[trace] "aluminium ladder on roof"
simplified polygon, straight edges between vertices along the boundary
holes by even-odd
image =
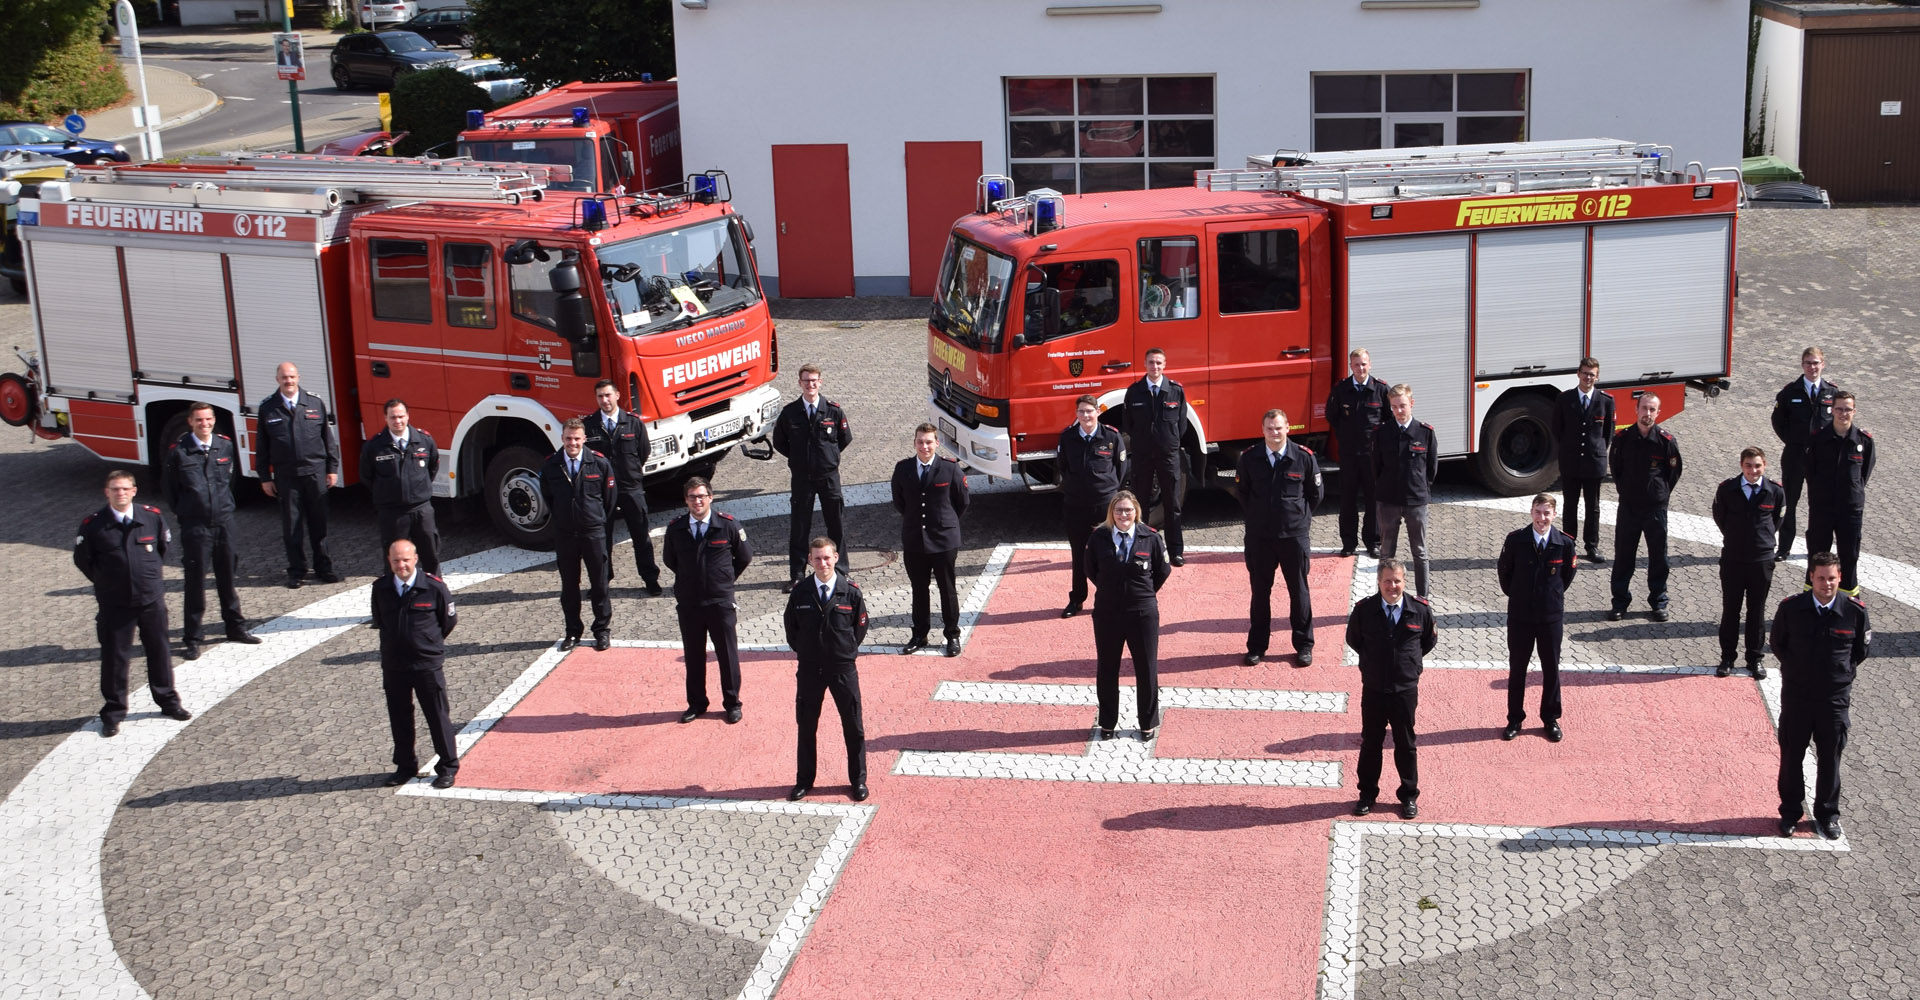
[[[329,189],[361,200],[384,199],[508,202],[539,196],[554,172],[541,165],[489,163],[466,160],[403,160],[383,162],[367,158],[273,154],[259,155],[227,154],[187,158],[184,170],[151,171],[133,167],[112,167],[79,175],[73,190],[81,198],[91,184],[131,185],[191,193],[189,197],[215,197],[223,191],[313,195]]]
[[[1286,157],[1294,162],[1281,166],[1266,165],[1266,158],[1248,158],[1257,167],[1196,172],[1196,186],[1218,191],[1279,191],[1345,202],[1549,190],[1585,189],[1667,183],[1678,179],[1667,167],[1669,148],[1609,139],[1329,152]]]

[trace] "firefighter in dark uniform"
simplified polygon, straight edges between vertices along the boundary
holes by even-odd
[[[132,473],[116,470],[108,474],[104,489],[109,504],[82,521],[75,540],[74,564],[92,584],[97,603],[96,634],[101,646],[102,736],[115,737],[128,711],[130,648],[137,627],[145,654],[149,694],[164,716],[183,722],[191,718],[175,689],[167,632],[162,565],[170,535],[158,508],[132,503],[137,490]]]
[[[415,544],[402,538],[387,546],[389,572],[376,580],[371,589],[372,627],[379,632],[382,681],[394,746],[393,761],[397,769],[384,781],[388,787],[399,786],[419,776],[419,764],[415,745],[414,704],[416,697],[437,756],[433,788],[446,789],[454,784],[459,761],[449,710],[443,665],[447,638],[457,625],[457,609],[449,589],[441,579],[420,566]]]
[[[1833,399],[1838,387],[1823,377],[1825,366],[1824,353],[1819,347],[1807,347],[1801,355],[1802,377],[1790,382],[1777,394],[1771,416],[1772,428],[1782,444],[1781,463],[1782,481],[1786,497],[1786,510],[1779,537],[1775,561],[1783,561],[1790,555],[1796,531],[1797,510],[1808,475],[1805,465],[1806,447],[1814,432],[1831,423]]]
[[[797,655],[796,720],[798,731],[796,781],[787,798],[797,802],[811,792],[817,769],[817,728],[825,693],[831,692],[840,718],[847,752],[850,797],[856,802],[868,799],[864,729],[856,659],[868,630],[868,612],[859,587],[848,577],[834,571],[839,556],[831,538],[819,537],[810,541],[809,560],[813,572],[791,588],[783,618],[787,642]]]
[[[1371,557],[1378,557],[1379,535],[1372,477],[1371,456],[1374,433],[1386,416],[1389,384],[1370,376],[1370,353],[1358,347],[1349,353],[1350,377],[1335,383],[1325,405],[1326,420],[1332,425],[1339,448],[1341,499],[1337,523],[1342,545],[1340,556],[1352,556],[1361,543]]]
[[[1841,571],[1838,558],[1830,552],[1810,555],[1811,589],[1783,600],[1775,612],[1770,639],[1773,653],[1780,661],[1782,676],[1778,733],[1782,752],[1777,785],[1780,799],[1780,836],[1791,837],[1803,810],[1804,789],[1803,762],[1810,740],[1816,750],[1817,772],[1812,811],[1817,831],[1829,841],[1841,837],[1839,760],[1845,748],[1849,726],[1850,690],[1859,664],[1868,656],[1872,632],[1864,602],[1839,594]]]
[[[1152,741],[1162,720],[1158,698],[1157,659],[1159,620],[1157,593],[1172,572],[1163,537],[1143,522],[1138,499],[1123,489],[1111,499],[1106,520],[1092,532],[1085,549],[1086,571],[1096,590],[1092,619],[1097,657],[1097,724],[1100,740],[1112,739],[1118,723],[1120,660],[1123,646],[1132,658],[1141,742]]]
[[[424,429],[410,428],[408,409],[404,402],[395,398],[385,404],[387,430],[367,440],[360,453],[360,477],[372,493],[382,545],[387,547],[394,541],[405,537],[414,543],[421,567],[430,574],[439,575],[439,537],[432,505],[433,485],[438,475],[439,453],[433,438]]]
[[[299,372],[291,362],[279,364],[276,376],[280,389],[263,400],[258,409],[254,445],[253,470],[261,479],[263,493],[278,500],[281,516],[283,541],[288,561],[287,587],[302,587],[307,571],[307,555],[303,544],[312,548],[313,571],[322,584],[339,582],[326,543],[328,528],[328,489],[337,485],[342,462],[335,432],[322,399],[299,389]]]
[[[598,453],[611,464],[619,489],[616,499],[615,514],[623,518],[631,536],[637,570],[649,596],[659,596],[663,593],[649,529],[643,479],[644,466],[650,453],[650,442],[645,422],[638,413],[620,410],[617,385],[610,379],[601,379],[595,385],[596,411],[582,417],[586,448]],[[604,547],[607,554],[608,580],[616,575],[612,558],[616,517],[605,518]]]
[[[1289,418],[1278,408],[1267,411],[1262,417],[1263,443],[1243,450],[1236,464],[1235,493],[1243,507],[1243,550],[1251,591],[1245,665],[1255,666],[1267,652],[1271,636],[1271,592],[1277,568],[1283,576],[1288,593],[1291,639],[1298,666],[1312,665],[1314,644],[1311,597],[1309,583],[1311,513],[1323,497],[1323,484],[1314,452],[1288,439]]]
[[[1785,492],[1781,483],[1765,478],[1766,460],[1760,447],[1747,447],[1740,452],[1741,475],[1726,480],[1717,487],[1711,514],[1723,537],[1719,566],[1723,608],[1719,625],[1720,661],[1715,675],[1725,677],[1731,673],[1738,649],[1742,603],[1746,610],[1747,669],[1756,678],[1765,678],[1764,655],[1765,604],[1773,578],[1778,531],[1785,513]]]
[[[681,724],[694,721],[709,708],[705,666],[707,647],[710,639],[719,669],[726,723],[735,725],[742,717],[734,587],[737,579],[753,559],[744,527],[731,515],[711,510],[712,490],[708,480],[697,476],[689,478],[683,488],[688,512],[670,521],[662,541],[662,557],[666,568],[675,573],[674,590],[686,672],[687,709],[680,718]]]
[[[163,465],[162,497],[182,526],[185,613],[183,625],[184,659],[198,659],[203,641],[202,621],[205,610],[205,574],[210,567],[214,574],[227,641],[256,645],[262,640],[248,632],[234,583],[236,560],[232,545],[235,532],[233,482],[238,463],[237,450],[230,438],[214,433],[216,418],[212,404],[197,401],[189,409],[189,430],[171,446]]]
[[[1552,432],[1557,443],[1563,493],[1563,532],[1576,539],[1584,538],[1587,559],[1599,566],[1607,562],[1599,551],[1600,486],[1608,471],[1608,448],[1616,430],[1616,405],[1613,396],[1596,388],[1600,363],[1593,357],[1583,357],[1578,366],[1578,386],[1559,395],[1552,411]],[[1584,531],[1579,525],[1582,500],[1586,503]]]
[[[1093,395],[1081,395],[1076,401],[1076,422],[1062,430],[1057,449],[1057,465],[1062,498],[1062,521],[1071,563],[1072,582],[1068,602],[1060,617],[1069,618],[1081,613],[1088,594],[1084,554],[1087,537],[1105,517],[1108,503],[1126,479],[1129,460],[1119,431],[1099,422],[1099,404]]]
[[[596,651],[610,649],[610,621],[612,611],[608,587],[609,555],[605,546],[606,529],[613,516],[619,485],[613,465],[606,457],[585,448],[585,419],[572,417],[563,427],[562,448],[547,459],[540,472],[540,488],[555,524],[555,553],[560,579],[565,631],[560,649],[571,650],[583,635],[580,588],[581,568],[585,565],[593,614],[592,631]]]
[[[1841,589],[1850,596],[1859,597],[1857,570],[1864,515],[1865,492],[1875,465],[1875,444],[1871,435],[1856,424],[1857,401],[1852,392],[1842,390],[1833,394],[1830,424],[1811,434],[1805,453],[1806,486],[1808,501],[1808,524],[1807,541],[1809,552],[1831,552],[1837,540],[1842,576]]]
[[[1547,738],[1555,743],[1563,739],[1561,690],[1558,669],[1563,637],[1564,595],[1576,575],[1575,541],[1566,533],[1553,527],[1557,499],[1550,493],[1536,494],[1530,508],[1531,526],[1508,533],[1497,561],[1498,582],[1508,599],[1507,628],[1509,663],[1508,712],[1501,739],[1510,741],[1519,734],[1525,717],[1524,705],[1529,662],[1537,649],[1541,663],[1542,687],[1539,712]]]
[[[1358,799],[1353,814],[1363,816],[1371,813],[1379,790],[1383,744],[1390,727],[1394,744],[1394,760],[1400,783],[1397,793],[1404,819],[1417,818],[1419,793],[1415,721],[1418,699],[1418,682],[1424,668],[1424,657],[1437,643],[1437,623],[1427,600],[1405,592],[1405,568],[1397,559],[1382,559],[1377,569],[1378,593],[1355,604],[1348,617],[1345,642],[1358,653],[1363,686],[1361,700],[1361,749],[1357,767]]]
[[[1684,469],[1679,447],[1672,434],[1656,423],[1661,406],[1659,397],[1648,391],[1637,398],[1636,422],[1616,434],[1609,450],[1609,460],[1619,499],[1616,525],[1609,620],[1622,620],[1631,602],[1630,583],[1636,563],[1640,539],[1644,534],[1648,552],[1648,600],[1654,622],[1668,621],[1668,500]]]
[[[915,431],[916,456],[901,460],[893,469],[890,484],[892,506],[901,516],[902,553],[912,592],[912,632],[901,653],[910,654],[928,645],[930,630],[929,582],[938,582],[947,657],[960,655],[959,602],[956,581],[956,561],[961,542],[960,518],[970,502],[965,476],[957,462],[937,455],[938,432],[934,425],[923,423]]]
[[[1381,552],[1390,559],[1398,555],[1400,525],[1404,519],[1417,593],[1430,599],[1430,561],[1428,543],[1428,511],[1432,485],[1438,469],[1438,441],[1433,425],[1413,419],[1413,392],[1411,386],[1400,382],[1387,393],[1390,418],[1376,428],[1371,462],[1383,541]]]
[[[1167,353],[1156,346],[1144,354],[1145,377],[1129,385],[1124,395],[1120,427],[1125,435],[1131,463],[1131,489],[1148,504],[1159,503],[1164,511],[1163,528],[1171,566],[1184,565],[1181,517],[1182,437],[1187,425],[1187,404],[1181,384],[1165,376]]]
[[[844,503],[839,472],[840,455],[853,441],[845,410],[821,395],[822,373],[818,366],[806,363],[798,371],[801,396],[785,406],[777,418],[771,438],[772,447],[787,458],[790,471],[790,527],[788,580],[796,581],[805,574],[815,496],[819,501],[827,537],[832,539],[844,570],[846,564],[843,519]]]

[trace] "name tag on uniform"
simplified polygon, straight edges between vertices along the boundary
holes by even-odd
[[[1550,565],[1556,566],[1564,564],[1564,559],[1552,559],[1548,561]]]
[[[417,602],[412,605],[416,609],[431,609],[434,603],[430,600],[423,602]]]
[[[1758,509],[1764,512],[1775,509],[1774,505],[1770,504],[1761,504]]]
[[[391,454],[376,454],[375,459],[378,461],[393,461],[395,456]]]
[[[1403,624],[1408,630],[1413,631],[1421,630],[1422,626],[1418,623],[1409,619],[1403,618],[1402,620]]]
[[[932,485],[936,487],[945,487],[951,484],[949,483],[951,482],[944,481],[940,482],[934,482]]]
[[[1850,638],[1855,634],[1854,630],[1848,629],[1842,629],[1836,628],[1831,630],[1831,634],[1837,637],[1846,638]]]
[[[729,543],[725,537],[708,541],[709,546],[723,546]]]
[[[1292,481],[1299,481],[1303,479],[1303,474],[1296,472],[1287,472],[1287,478]]]
[[[1416,444],[1411,446],[1411,451],[1418,453],[1424,453],[1427,449],[1425,446]]]

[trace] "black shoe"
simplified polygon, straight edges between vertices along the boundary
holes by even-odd
[[[662,586],[656,581],[645,583],[645,588],[646,592],[649,597],[660,597],[664,592]]]
[[[1400,804],[1400,814],[1404,819],[1411,820],[1417,818],[1419,811],[1416,801],[1409,800]]]
[[[455,783],[455,775],[451,772],[438,774],[431,783],[431,787],[443,790],[453,787]]]
[[[316,574],[317,581],[323,584],[336,584],[342,582],[343,577],[338,574],[331,572],[325,572]]]
[[[736,707],[726,710],[724,718],[725,722],[730,725],[737,724],[743,719],[743,711],[741,707]]]
[[[1670,614],[1667,608],[1662,607],[1654,609],[1650,612],[1651,619],[1655,622],[1667,622],[1670,618]]]
[[[1798,819],[1786,819],[1784,818],[1778,821],[1777,830],[1780,837],[1787,838],[1791,838],[1795,835],[1795,831],[1798,823]]]
[[[1171,566],[1178,567],[1183,567],[1185,563],[1183,554],[1176,554],[1169,557],[1169,562]]]
[[[1511,741],[1516,738],[1521,729],[1520,725],[1509,723],[1501,732],[1500,738],[1504,741]]]
[[[1262,660],[1264,654],[1253,652],[1246,652],[1243,657],[1243,665],[1251,667],[1259,664]]]
[[[1337,554],[1341,557],[1351,557],[1355,554],[1356,546],[1349,544],[1342,547]]]
[[[1600,553],[1594,549],[1587,549],[1586,556],[1589,562],[1595,565],[1604,565],[1609,561]]]
[[[1312,647],[1296,649],[1297,667],[1306,667],[1312,665],[1314,661]]]
[[[1754,679],[1764,679],[1768,677],[1768,672],[1765,666],[1759,663],[1748,664],[1748,671]]]
[[[961,651],[960,643],[957,638],[946,639],[944,655],[950,658],[959,656]]]
[[[117,736],[120,730],[120,725],[118,722],[102,720],[101,733],[103,738],[111,738]]]
[[[289,574],[286,581],[286,587],[289,589],[300,589],[304,584],[304,574],[300,575]]]
[[[698,710],[690,708],[682,713],[678,720],[679,723],[684,724],[690,723],[696,720],[699,716],[703,714],[704,710]]]
[[[928,644],[927,638],[922,637],[909,638],[907,643],[902,647],[901,653],[904,655],[910,655],[921,649],[925,648]]]
[[[570,635],[563,637],[559,644],[559,650],[563,652],[574,649],[578,644],[581,638],[577,636]]]
[[[858,802],[866,801],[870,796],[870,791],[868,787],[865,783],[858,783],[853,786],[849,796],[853,801]]]
[[[1619,621],[1623,619],[1626,612],[1622,609],[1612,609],[1607,614],[1607,620],[1612,621]]]
[[[804,785],[795,785],[787,795],[787,801],[799,801],[805,798],[811,791],[810,786]]]
[[[1071,601],[1063,610],[1061,614],[1061,619],[1071,618],[1083,612],[1083,606],[1081,601]]]
[[[597,651],[608,651],[611,647],[610,634],[603,632],[598,634],[596,632],[593,647]]]
[[[1836,816],[1823,821],[1816,820],[1815,825],[1817,832],[1825,839],[1831,841],[1841,839],[1844,832],[1842,828],[1840,818]]]
[[[1362,799],[1357,802],[1351,813],[1356,816],[1365,816],[1370,814],[1374,807],[1374,801]]]
[[[1150,742],[1157,737],[1157,727],[1153,728],[1143,728],[1140,732],[1140,741],[1144,743]]]
[[[227,642],[250,645],[257,645],[263,642],[261,638],[247,631],[243,628],[231,629],[226,632],[225,637]]]
[[[405,784],[417,777],[417,767],[411,768],[402,767],[397,769],[382,781],[385,787],[397,787]]]
[[[1115,735],[1115,730],[1111,729],[1103,728],[1098,731],[1098,739],[1101,741],[1108,741],[1113,739]]]
[[[184,722],[189,720],[193,717],[191,712],[178,703],[170,707],[163,708],[160,714],[167,718],[177,721]]]
[[[1729,659],[1721,661],[1716,668],[1715,676],[1722,678],[1730,676],[1733,666],[1733,661]]]
[[[1775,563],[1783,562],[1789,557],[1784,553],[1777,553],[1775,557]]]
[[[1564,737],[1563,731],[1560,725],[1556,722],[1545,723],[1544,733],[1547,739],[1551,742],[1557,743],[1562,741]]]
[[[201,644],[199,640],[190,639],[185,641],[182,654],[182,658],[189,661],[198,659],[201,654]]]
[[[1368,558],[1379,559],[1379,548],[1377,544],[1370,544],[1366,546]]]

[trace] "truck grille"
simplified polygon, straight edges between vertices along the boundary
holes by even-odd
[[[747,383],[748,371],[742,370],[674,392],[674,401],[682,407],[695,405],[718,396],[727,396],[736,392]]]
[[[1008,412],[1006,401],[987,398],[964,387],[957,382],[950,382],[946,373],[928,364],[929,389],[935,404],[944,412],[974,428],[984,424],[992,426],[1008,426]],[[984,417],[976,407],[983,403],[998,410],[998,416]]]

